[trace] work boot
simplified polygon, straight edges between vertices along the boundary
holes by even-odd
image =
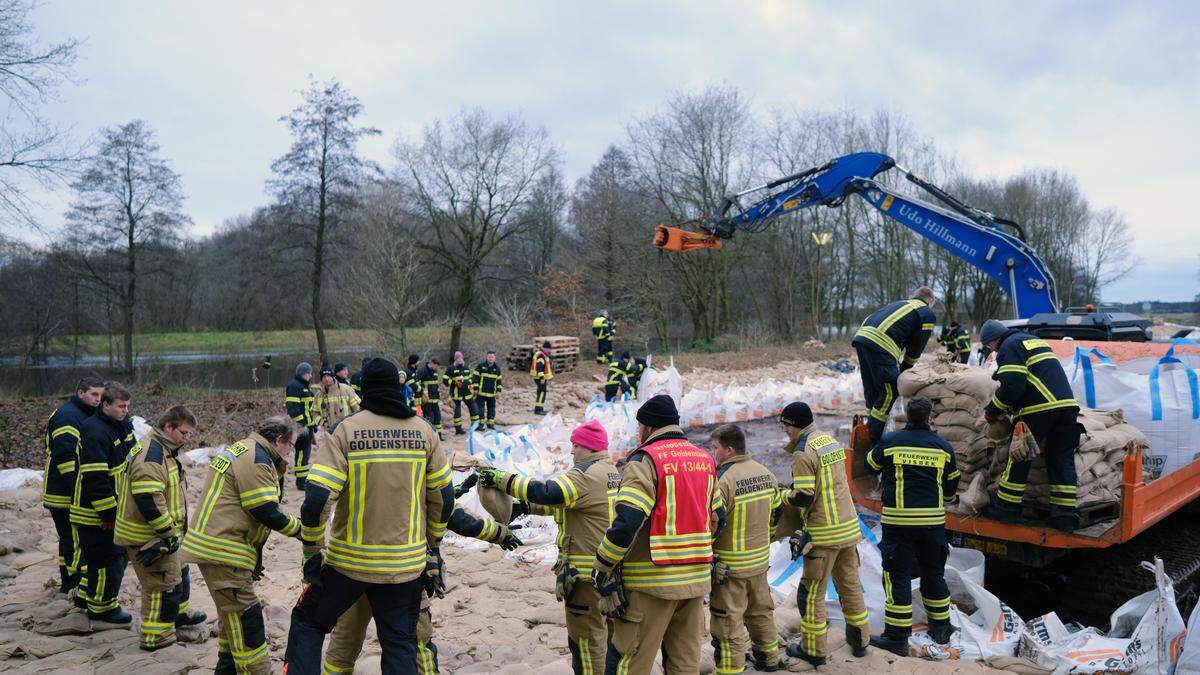
[[[852,655],[857,658],[861,658],[865,657],[867,653],[866,646],[862,644],[862,629],[858,626],[851,626],[847,625],[845,631],[845,638],[852,651]]]
[[[461,426],[455,426],[455,435],[463,435],[466,433]]]
[[[170,640],[162,642],[153,646],[149,646],[139,643],[139,648],[144,651],[153,652],[176,644],[176,639],[170,639]]]
[[[908,657],[908,639],[905,637],[891,636],[886,634],[870,637],[870,645],[877,648],[885,650],[899,656]]]
[[[955,628],[949,624],[930,626],[929,634],[934,642],[940,645],[944,645],[949,644],[951,638],[955,632]]]
[[[754,664],[755,669],[764,672],[777,672],[782,668],[781,658],[774,663],[768,663],[766,654],[751,649],[750,655],[750,659]]]
[[[1047,523],[1053,528],[1057,530],[1070,532],[1079,528],[1079,519],[1078,514],[1075,509],[1068,508],[1051,505],[1050,516]]]
[[[87,613],[89,620],[113,624],[128,624],[132,622],[132,615],[118,607],[98,614],[89,610]]]
[[[176,627],[185,627],[197,625],[202,623],[207,620],[207,615],[201,611],[195,611],[184,614],[181,614],[176,617],[175,622]]]
[[[984,509],[982,516],[991,519],[1001,522],[1010,523],[1018,520],[1021,514],[1021,510],[1019,506],[1004,502],[997,497],[993,497],[993,502]]]
[[[811,655],[805,652],[800,644],[789,644],[786,649],[786,653],[790,656],[804,661],[817,668],[826,664],[826,657]]]

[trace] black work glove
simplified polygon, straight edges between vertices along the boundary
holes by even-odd
[[[457,486],[455,488],[455,498],[460,498],[478,483],[479,479],[477,474],[472,473]]]
[[[811,550],[813,545],[811,535],[806,531],[798,531],[789,536],[789,546],[791,550],[791,558],[795,560],[805,555]]]
[[[321,570],[323,566],[323,554],[320,550],[310,553],[305,553],[303,558],[302,573],[304,582],[313,583],[319,578]]]
[[[428,597],[436,596],[440,598],[444,598],[445,585],[443,575],[443,561],[439,549],[428,549],[426,566],[421,576],[421,580],[424,591]]]
[[[503,550],[508,551],[514,550],[524,544],[512,531],[509,527],[501,526],[501,535],[496,542]]]
[[[509,519],[509,523],[519,517],[530,514],[529,504],[521,501],[514,501],[512,509],[512,513]]]
[[[152,540],[143,546],[137,553],[138,562],[144,567],[148,567],[156,563],[164,556],[174,552],[178,549],[179,544],[178,537],[173,535],[165,539],[160,539]]]

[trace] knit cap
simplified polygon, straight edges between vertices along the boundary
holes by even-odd
[[[581,446],[597,452],[606,452],[608,448],[608,435],[605,429],[598,420],[590,420],[575,428],[571,434],[570,439],[573,444]]]

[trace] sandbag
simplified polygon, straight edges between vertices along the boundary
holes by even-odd
[[[510,522],[512,518],[513,499],[501,490],[494,488],[489,488],[479,484],[474,487],[480,504],[497,522],[506,524]],[[483,458],[471,454],[463,450],[456,450],[451,457],[451,468],[456,471],[466,471],[489,466]]]

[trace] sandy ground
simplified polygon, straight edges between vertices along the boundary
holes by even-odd
[[[136,633],[128,629],[92,630],[83,614],[55,595],[57,582],[55,534],[36,487],[0,494],[0,671],[22,673],[50,672],[171,674],[211,669],[216,661],[215,610],[200,575],[194,573],[191,606],[209,614],[199,643],[181,643],[152,654],[138,650]],[[570,673],[562,608],[553,595],[553,578],[549,567],[532,567],[509,559],[496,546],[475,553],[445,545],[449,592],[433,603],[435,634],[443,673]],[[708,386],[734,379],[746,383],[768,376],[791,379],[823,371],[815,361],[844,355],[845,349],[814,347],[804,354],[771,350],[749,354],[692,356],[677,360],[688,386]],[[300,542],[273,534],[264,551],[264,578],[255,587],[264,607],[274,667],[281,667],[290,610],[301,589]],[[830,632],[831,660],[824,673],[958,673],[995,672],[984,665],[968,662],[937,662],[899,658],[872,648],[865,659],[853,659],[836,629]],[[602,377],[600,366],[589,365],[556,379],[551,389],[550,410],[578,420]],[[223,432],[247,428],[278,404],[264,395],[251,392],[242,400],[211,403],[210,424],[219,416]],[[532,390],[517,373],[505,375],[511,379],[498,415],[501,424],[510,425],[532,421]],[[379,647],[372,628],[355,672],[379,672]],[[799,617],[794,607],[782,605],[776,609],[776,621],[784,637],[797,633]],[[136,578],[130,568],[122,585],[121,606],[136,614],[139,600]],[[189,503],[196,503],[204,469],[198,466],[189,472]],[[295,513],[302,498],[289,481],[284,510]],[[712,648],[705,643],[701,673],[712,672]],[[812,670],[807,664],[790,663],[790,671]],[[451,433],[447,437],[451,448],[465,445]]]

